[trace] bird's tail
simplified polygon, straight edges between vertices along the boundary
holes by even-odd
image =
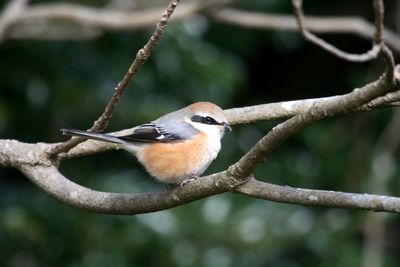
[[[63,135],[76,136],[84,137],[84,138],[97,140],[102,141],[115,143],[120,144],[122,144],[126,142],[117,137],[111,135],[98,133],[85,131],[80,130],[68,129],[60,129]]]

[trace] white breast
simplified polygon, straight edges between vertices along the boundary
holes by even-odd
[[[221,148],[221,144],[220,140],[222,137],[217,127],[210,126],[210,125],[199,124],[194,126],[196,127],[196,128],[205,133],[207,137],[205,147],[206,145],[207,154],[208,156],[203,159],[203,163],[199,166],[197,171],[196,176],[200,176],[209,166],[212,162],[217,156]]]
[[[203,159],[203,160],[202,164],[200,164],[194,174],[194,176],[199,176],[204,173],[209,166],[212,162],[217,156],[219,151],[219,149],[217,150],[214,146],[211,150],[211,147],[210,150],[209,157]]]

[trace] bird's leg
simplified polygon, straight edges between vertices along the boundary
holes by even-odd
[[[186,179],[181,182],[180,185],[181,188],[187,184],[199,178],[199,176],[188,176],[190,177]]]

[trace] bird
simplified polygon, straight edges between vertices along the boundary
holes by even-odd
[[[225,133],[232,131],[224,111],[217,105],[210,102],[197,102],[173,112],[164,115],[148,123],[142,124],[133,128],[126,134],[121,136],[71,129],[61,129],[63,135],[78,136],[95,140],[116,143],[122,148],[134,155],[152,177],[163,183],[183,186],[192,181],[197,179],[207,169],[211,163],[217,156],[221,148],[221,140]]]

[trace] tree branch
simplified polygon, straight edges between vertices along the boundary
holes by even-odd
[[[369,61],[377,57],[380,50],[380,46],[378,45],[382,42],[383,24],[383,4],[382,0],[374,0],[375,14],[375,25],[374,44],[370,50],[364,53],[360,54],[356,54],[348,53],[339,49],[310,32],[305,28],[304,23],[305,17],[303,11],[302,4],[302,0],[292,0],[292,4],[294,9],[295,16],[300,32],[305,39],[310,42],[318,46],[336,56],[340,58],[348,61],[357,62],[364,62]]]
[[[89,211],[102,213],[132,215],[158,211],[182,205],[192,201],[212,195],[221,193],[227,190],[221,186],[216,186],[217,181],[220,182],[221,176],[219,175],[204,177],[197,187],[191,184],[182,188],[178,187],[172,189],[155,192],[139,193],[133,194],[115,193],[96,191],[77,184],[69,180],[62,175],[55,166],[37,166],[23,165],[20,169],[24,175],[25,175],[39,187],[47,193],[59,200],[71,206]]]
[[[88,38],[94,37],[103,30],[129,30],[147,27],[154,25],[159,19],[160,13],[164,12],[164,7],[141,10],[128,11],[105,8],[98,8],[75,4],[65,3],[52,3],[50,4],[37,4],[25,8],[24,11],[14,15],[8,24],[4,25],[5,28],[10,28],[8,37],[19,38],[28,38],[71,39],[76,39],[75,35],[83,39],[86,34]],[[172,19],[177,20],[203,11],[210,7],[228,3],[232,0],[208,0],[206,1],[200,1],[183,3]],[[61,23],[74,25],[74,31],[66,31],[64,27],[60,27],[59,31],[54,29],[58,27]],[[50,36],[46,36],[43,30],[47,24],[54,30],[47,33]],[[33,27],[32,25],[40,26],[39,31],[37,27]],[[76,28],[75,25],[80,25],[80,28]]]
[[[240,26],[242,27],[266,29],[275,29],[291,31],[298,31],[298,28],[295,17],[291,15],[273,14],[241,10],[230,8],[223,8],[218,10],[214,10],[208,14],[213,19],[222,22]],[[304,18],[304,27],[316,33],[341,33],[354,34],[366,39],[373,40],[375,32],[375,26],[362,18],[352,16],[334,17],[326,17],[308,16]],[[396,52],[400,52],[400,37],[394,32],[384,27],[383,32],[384,40],[388,46],[395,50]]]
[[[16,167],[42,190],[66,204],[93,212],[131,215],[152,212],[167,209],[181,205],[209,196],[229,191],[238,193],[257,198],[279,202],[304,205],[343,208],[351,208],[400,213],[400,198],[375,195],[295,188],[264,183],[251,178],[243,181],[237,181],[226,172],[222,172],[204,177],[188,184],[184,188],[178,187],[162,191],[132,194],[102,192],[93,190],[79,185],[69,180],[60,174],[54,162],[50,161],[45,154],[48,144],[28,144],[12,140],[0,140],[0,162],[4,165],[12,164]]]
[[[327,101],[336,101],[342,96],[329,96],[331,97],[316,98],[278,102],[237,108],[228,109],[224,111],[228,118],[229,123],[233,125],[242,124],[254,123],[254,122],[271,120],[286,119],[295,116],[308,110],[317,103]],[[385,94],[387,95],[378,97],[363,105],[352,110],[349,110],[342,114],[361,112],[367,112],[383,108],[400,106],[400,91],[396,91]],[[396,79],[397,83],[399,83],[400,79]]]
[[[16,17],[19,17],[21,13],[23,13],[27,3],[27,0],[10,0],[7,4],[4,9],[0,14],[0,42],[1,42],[5,33],[8,29],[14,22]]]
[[[7,33],[0,31],[0,38],[28,38],[69,39],[92,38],[97,36],[103,30],[132,30],[151,26],[156,23],[163,8],[157,8],[135,11],[114,10],[105,8],[97,8],[74,4],[64,3],[52,3],[50,4],[38,4],[24,7],[23,12],[13,13],[7,23],[3,23],[0,14],[0,29],[8,29]],[[209,0],[184,3],[180,4],[180,9],[176,11],[172,20],[180,20],[192,15],[205,12],[210,17],[215,20],[244,27],[296,31],[298,30],[294,16],[287,15],[252,12],[230,8],[224,8],[216,9],[211,7],[224,5],[233,1],[227,0]],[[351,33],[367,39],[374,40],[375,26],[361,17],[324,17],[308,16],[304,21],[305,28],[318,33]],[[400,38],[394,31],[383,28],[385,42],[393,49],[400,53]],[[72,31],[68,31],[66,27],[60,27],[59,22],[82,26],[78,29],[74,26]]]
[[[89,131],[100,132],[106,128],[110,119],[111,119],[113,113],[118,104],[121,97],[128,85],[134,77],[139,69],[149,57],[152,51],[165,29],[169,19],[174,11],[180,0],[171,0],[158,23],[154,32],[142,49],[139,50],[127,72],[116,87],[112,96],[104,111],[89,130]],[[49,156],[53,156],[62,152],[66,152],[80,143],[86,140],[85,138],[77,138],[75,137],[64,143],[56,146],[49,152]]]
[[[396,213],[400,213],[400,198],[395,197],[367,194],[349,193],[332,191],[295,188],[288,186],[282,186],[266,183],[252,179],[234,189],[236,192],[253,197],[276,202],[301,205],[351,209],[359,209],[375,211],[383,211]]]

